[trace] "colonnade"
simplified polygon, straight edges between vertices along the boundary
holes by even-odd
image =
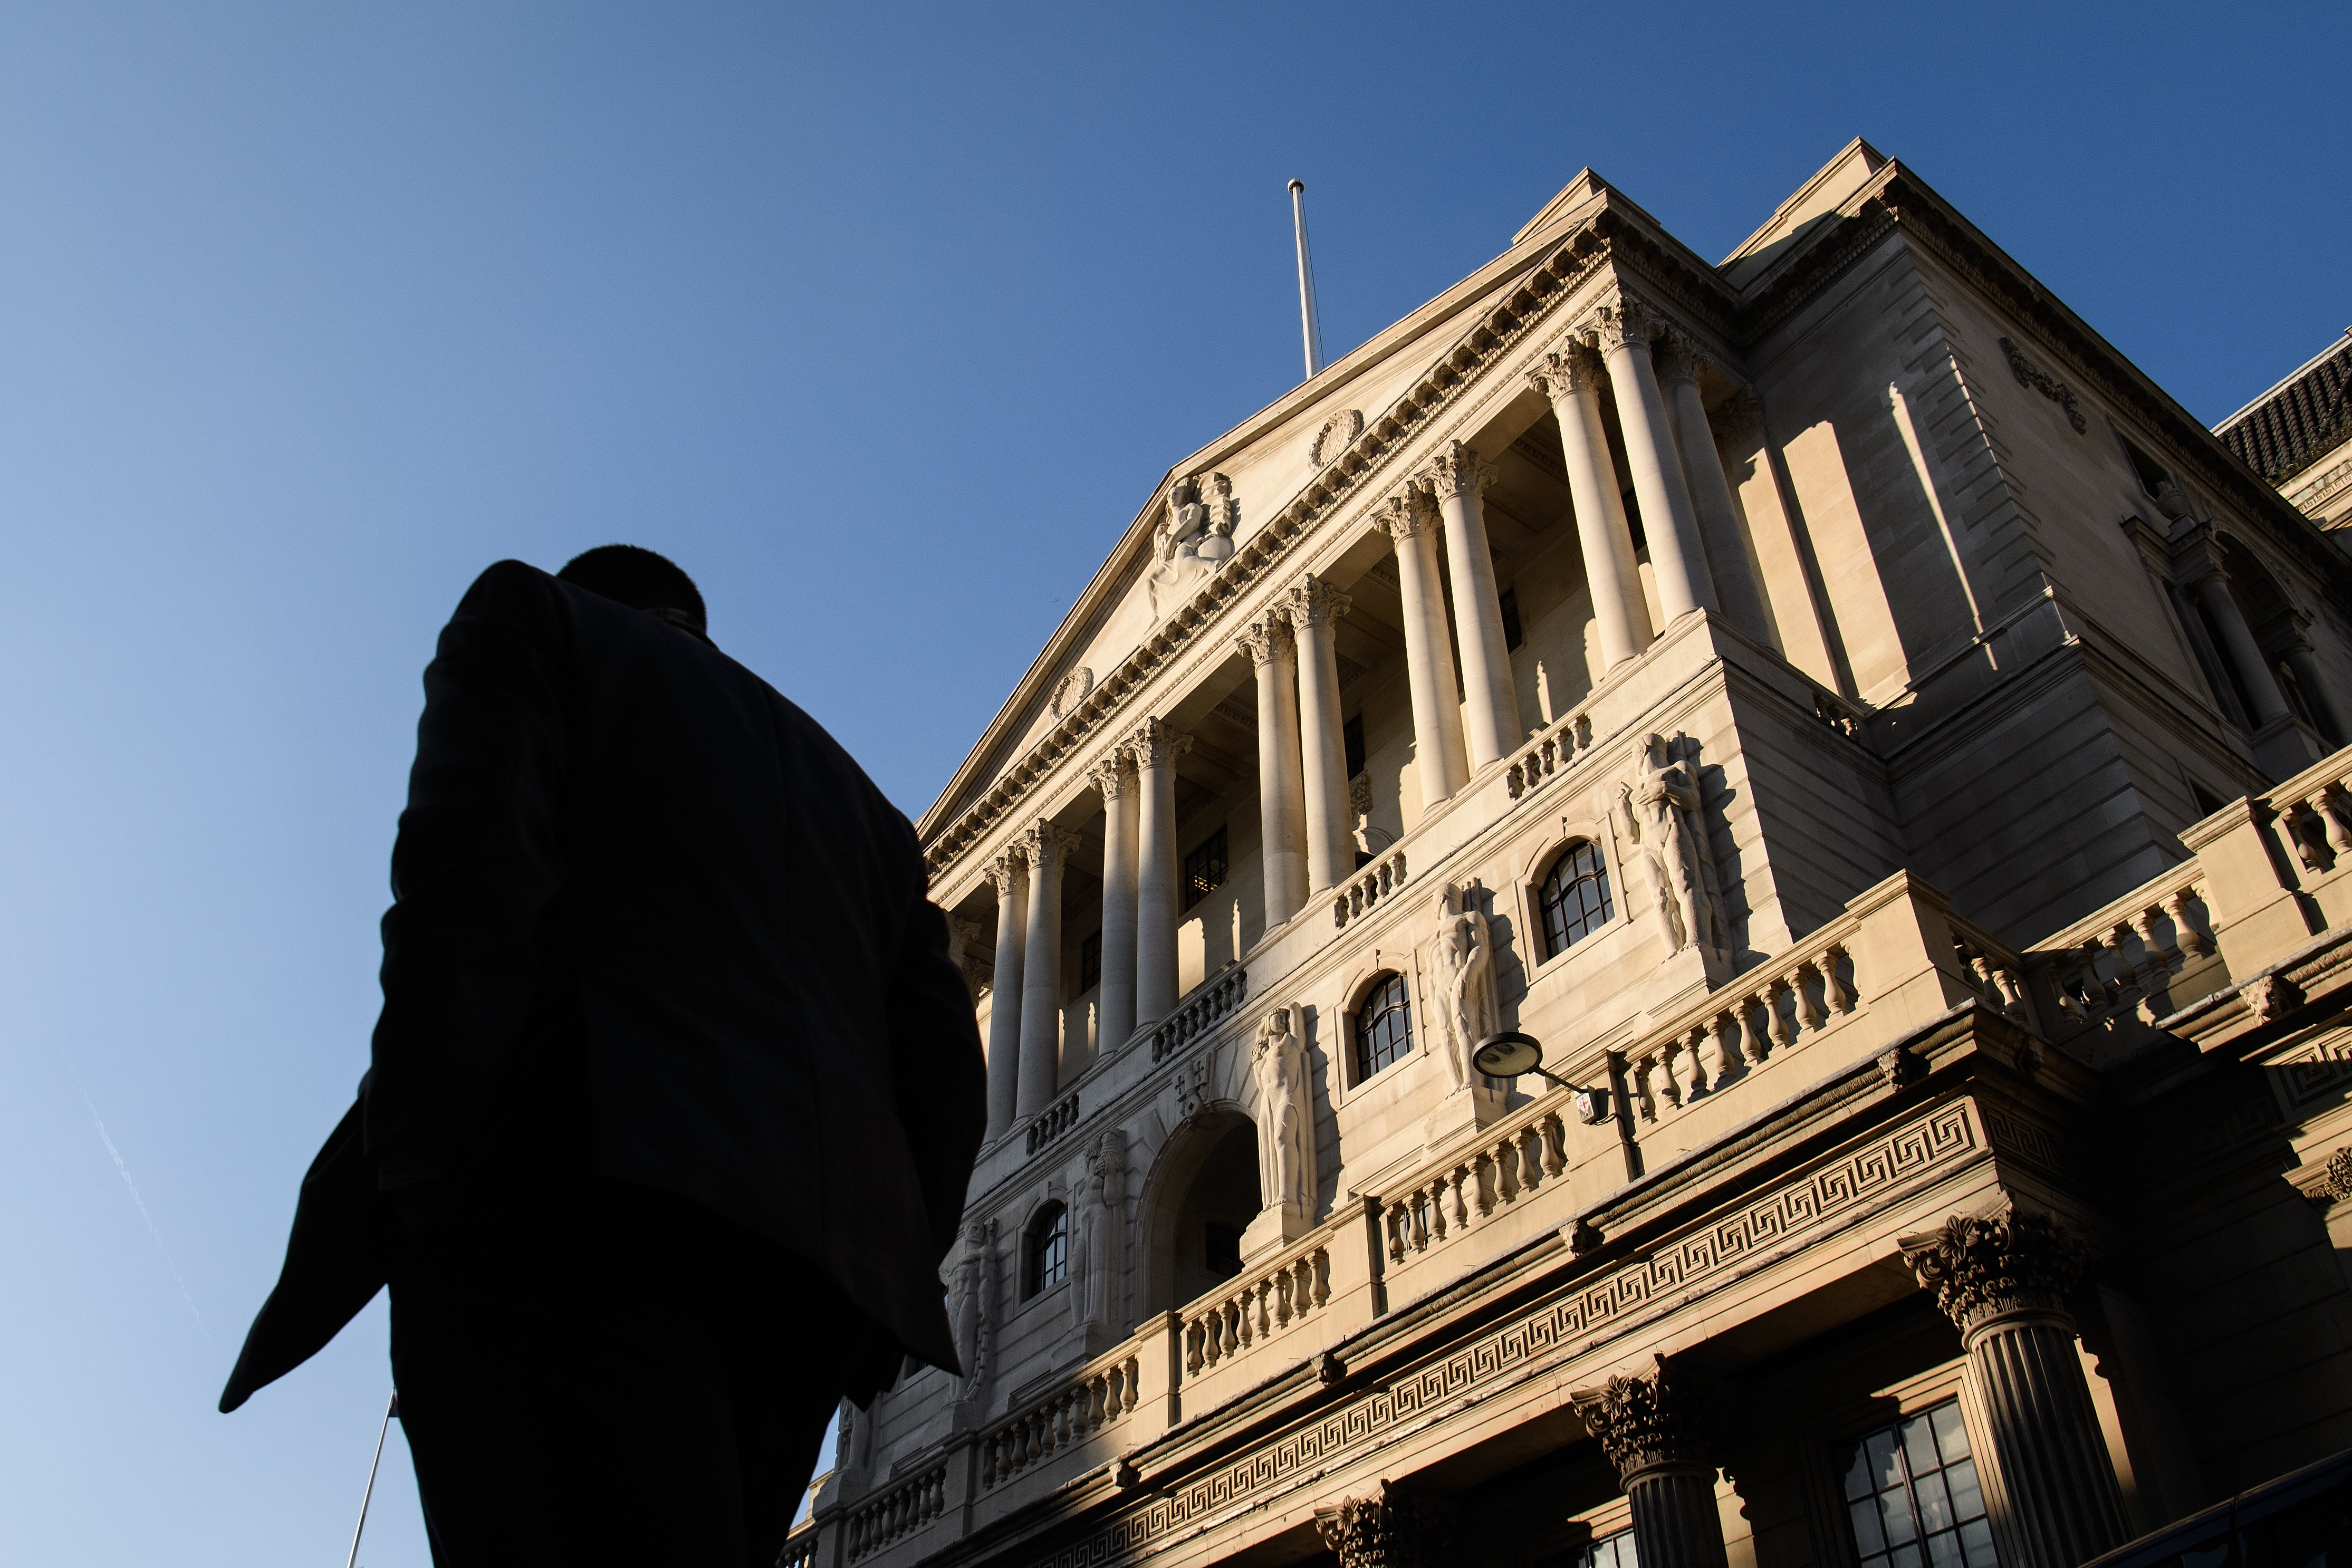
[[[1668,337],[1663,377],[1650,346],[1660,326],[1638,302],[1622,295],[1599,310],[1590,347],[1576,334],[1526,371],[1557,412],[1580,542],[1606,670],[1638,656],[1654,637],[1600,403],[1605,365],[1665,621],[1719,606],[1750,627],[1762,622],[1734,506],[1696,388],[1698,359],[1687,340]],[[1391,542],[1399,582],[1418,778],[1424,809],[1449,798],[1524,740],[1484,510],[1496,466],[1462,441],[1447,441],[1374,514]],[[1349,597],[1311,573],[1295,582],[1234,636],[1255,668],[1265,922],[1271,929],[1353,873],[1355,853],[1334,635]],[[1099,1037],[1108,1046],[1165,1016],[1175,1005],[1179,878],[1173,811],[1174,760],[1191,740],[1155,717],[1116,746],[1089,770],[1106,819]],[[990,1048],[990,1136],[998,1136],[1054,1102],[1060,1006],[1061,869],[1067,837],[1041,821],[992,864],[1000,904]]]

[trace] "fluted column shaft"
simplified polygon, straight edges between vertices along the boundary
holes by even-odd
[[[1114,1049],[1134,1033],[1137,1019],[1137,814],[1138,779],[1122,753],[1116,752],[1097,764],[1092,775],[1104,801],[1105,818],[1100,984],[1098,996],[1100,1044],[1105,1051]]]
[[[1024,835],[1023,848],[1028,859],[1028,903],[1015,1119],[1025,1119],[1048,1108],[1057,1089],[1061,1011],[1062,882],[1068,836],[1042,821]]]
[[[2225,645],[2224,652],[2240,673],[2241,682],[2256,710],[2253,718],[2256,728],[2288,716],[2290,711],[2269,664],[2222,573],[2214,570],[2198,580],[2197,590]]]
[[[1297,650],[1288,619],[1276,612],[1254,622],[1236,640],[1251,657],[1255,674],[1262,858],[1266,929],[1286,921],[1303,904],[1308,884],[1301,770]]]
[[[1174,815],[1174,758],[1190,745],[1190,737],[1174,731],[1159,719],[1150,719],[1139,729],[1129,746],[1137,769],[1139,797],[1138,882],[1136,927],[1136,1009],[1138,1028],[1156,1022],[1171,1011],[1177,998],[1176,932],[1179,910],[1179,869]]]
[[[1393,539],[1400,580],[1417,762],[1425,810],[1450,797],[1468,779],[1461,713],[1436,557],[1437,510],[1430,496],[1417,486],[1409,486],[1401,496],[1390,497],[1384,521]]]
[[[987,1061],[988,1140],[1000,1138],[1012,1127],[1017,1110],[1017,1088],[1023,1003],[1025,920],[1026,862],[1017,850],[999,857],[989,866],[999,896]]]
[[[1663,616],[1669,624],[1696,608],[1717,608],[1695,514],[1677,453],[1673,449],[1649,347],[1650,318],[1635,302],[1622,298],[1616,307],[1604,308],[1599,334],[1614,395],[1633,485],[1642,510]]]
[[[1483,492],[1496,476],[1495,466],[1458,441],[1451,441],[1433,458],[1433,488],[1442,514],[1462,667],[1469,770],[1474,773],[1516,749],[1522,735],[1492,555],[1483,515]]]
[[[1712,1400],[1660,1356],[1647,1375],[1612,1376],[1603,1385],[1571,1392],[1572,1405],[1619,1474],[1629,1504],[1641,1568],[1727,1568],[1727,1556],[1714,1489]]]
[[[1639,1562],[1645,1568],[1727,1568],[1727,1559],[1715,1493],[1713,1469],[1696,1466],[1660,1466],[1633,1474],[1622,1482],[1628,1499]]]
[[[1707,572],[1725,616],[1742,632],[1769,646],[1769,625],[1736,506],[1696,379],[1704,361],[1685,340],[1670,340],[1659,352],[1658,366],[1675,439],[1703,543]]]
[[[2062,1303],[2083,1274],[2087,1256],[2080,1239],[2049,1218],[2013,1209],[1994,1217],[1952,1217],[1940,1229],[1900,1239],[1904,1255],[1923,1285],[1937,1291],[1938,1304],[1960,1329],[2000,1468],[2001,1502],[1992,1520],[2012,1568],[2074,1568],[2121,1542],[2125,1534],[2120,1492],[2076,1349],[2077,1326]]]
[[[1309,893],[1319,893],[1335,885],[1353,872],[1355,849],[1348,796],[1344,724],[1336,660],[1336,621],[1350,608],[1349,598],[1309,575],[1289,591],[1287,606],[1297,641],[1303,793]]]
[[[1552,401],[1560,433],[1580,549],[1606,673],[1640,654],[1652,640],[1652,630],[1640,586],[1636,559],[1600,411],[1597,368],[1589,351],[1573,344],[1547,355],[1529,377]]]

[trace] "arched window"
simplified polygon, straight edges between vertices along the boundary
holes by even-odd
[[[1062,1204],[1049,1204],[1030,1225],[1027,1237],[1024,1296],[1033,1296],[1066,1280],[1068,1272],[1069,1230],[1068,1211]]]
[[[1555,956],[1612,917],[1613,911],[1606,866],[1598,846],[1591,841],[1577,841],[1556,859],[1541,887],[1539,894],[1547,958]]]
[[[1409,993],[1402,976],[1391,972],[1374,978],[1356,1013],[1354,1023],[1356,1077],[1360,1082],[1412,1052],[1412,1026]]]

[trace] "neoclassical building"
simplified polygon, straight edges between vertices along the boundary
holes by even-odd
[[[937,899],[952,915],[990,1057],[990,1132],[945,1279],[965,1373],[917,1370],[857,1413],[786,1561],[824,1568],[1498,1563],[1607,1568],[2063,1568],[2352,1442],[2352,558],[1914,174],[1857,141],[1714,265],[1588,170],[1477,272],[1170,469],[921,824]],[[1545,1071],[1487,1077],[1473,1053],[1505,1031],[1538,1040]]]

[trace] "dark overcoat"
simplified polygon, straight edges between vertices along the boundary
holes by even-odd
[[[545,1097],[583,1124],[570,1142],[594,1174],[688,1197],[808,1259],[881,1330],[849,1392],[862,1400],[907,1355],[949,1369],[956,1363],[937,1269],[954,1239],[985,1120],[984,1069],[971,1004],[911,827],[820,725],[700,636],[510,560],[486,570],[462,600],[427,670],[416,760],[393,857],[394,903],[383,922],[384,1003],[362,1092],[306,1176],[284,1271],[254,1323],[221,1404],[227,1410],[320,1349],[385,1281],[385,1196],[446,1190],[498,1167],[499,1146],[547,1076],[575,1092]]]

